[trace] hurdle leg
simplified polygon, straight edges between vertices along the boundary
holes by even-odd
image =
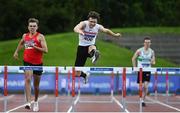
[[[155,100],[157,100],[157,90],[155,90]]]
[[[155,91],[155,100],[157,100],[157,73],[156,71],[154,77],[155,75],[155,87],[154,85]]]
[[[124,96],[122,99],[123,110],[125,113],[126,107],[126,98]]]
[[[7,110],[7,97],[5,97],[4,100],[4,112],[8,111]]]
[[[126,68],[123,68],[122,82],[123,83],[122,86],[122,98],[123,110],[125,113],[126,105],[126,98],[125,100],[126,96]]]
[[[71,74],[69,70],[68,72],[68,96],[70,96],[70,74]]]
[[[140,69],[139,73],[140,71],[139,80],[139,94],[140,100],[139,101],[140,105],[139,108],[140,106],[139,110],[141,110],[138,112],[142,112],[142,79],[143,71],[141,67]]]
[[[58,112],[58,84],[59,78],[58,77],[59,75],[59,71],[57,66],[55,69],[55,112]]]
[[[166,103],[170,102],[169,101],[169,84],[168,71],[166,71]]]
[[[75,95],[75,76],[76,72],[75,71],[75,67],[73,67],[72,70],[72,101],[73,99],[72,108],[72,112],[75,112],[75,103],[74,105],[75,99],[74,100]]]
[[[114,72],[112,72],[111,75],[111,102],[113,102],[114,90]]]
[[[140,111],[138,112],[142,112],[142,98],[140,98],[139,103],[140,104],[139,107]]]
[[[4,112],[8,111],[7,110],[7,94],[8,96],[7,83],[8,75],[7,66],[4,66],[4,98],[5,96],[4,101]]]
[[[58,97],[55,97],[55,112],[58,112]]]

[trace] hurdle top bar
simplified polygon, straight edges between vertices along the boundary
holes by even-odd
[[[119,72],[122,73],[123,69],[123,67],[74,67],[76,71],[82,71],[92,73],[106,73],[104,74],[108,73],[107,74],[114,72],[115,74],[115,72]],[[72,66],[68,66],[64,68],[66,70],[64,70],[67,74],[68,71],[72,72],[72,68],[74,68]],[[132,68],[128,67],[127,68],[127,73],[131,73],[132,72]]]
[[[126,68],[126,73],[129,74],[139,71],[140,68],[136,67],[74,67],[76,71],[82,71],[92,73],[110,73],[115,72],[113,73],[117,72],[121,73],[123,72],[123,68]],[[43,70],[44,73],[55,73],[55,70],[56,66],[7,66],[8,68],[7,72],[22,73],[25,71],[23,70]],[[164,67],[153,67],[151,68],[143,68],[143,71],[150,71],[153,75],[156,71],[159,74],[165,74],[167,72],[170,74],[180,74],[180,68]],[[59,71],[62,73],[68,73],[69,71],[72,72],[72,70],[73,66],[57,66]],[[0,73],[4,72],[4,66],[0,66]]]
[[[0,73],[2,73],[4,69],[3,70],[4,66],[0,66]]]

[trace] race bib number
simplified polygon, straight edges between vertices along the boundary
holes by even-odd
[[[24,43],[25,49],[32,49],[35,44],[34,40],[29,40],[31,41],[25,41],[25,45]]]
[[[143,67],[150,67],[150,64],[143,63],[142,66]]]
[[[83,38],[87,41],[92,41],[94,39],[91,37],[86,36]]]

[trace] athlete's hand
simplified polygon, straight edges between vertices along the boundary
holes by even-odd
[[[18,53],[16,51],[13,56],[15,58],[13,59],[19,60],[18,55]]]
[[[116,33],[115,36],[116,37],[121,37],[121,34],[120,33]]]
[[[154,65],[155,65],[155,61],[153,60],[151,60],[151,64]]]
[[[138,67],[132,67],[132,73],[136,74],[137,72],[136,68]]]
[[[84,35],[84,32],[81,30],[79,30],[79,34]]]

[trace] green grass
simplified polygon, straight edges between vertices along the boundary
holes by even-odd
[[[118,29],[120,28],[116,29],[113,29],[113,31],[118,32],[131,34],[142,35],[146,35],[161,34],[171,34],[180,35],[180,27],[141,27],[135,28],[137,27],[133,28],[133,27],[131,28],[124,28]]]
[[[44,65],[51,66],[73,66],[75,61],[77,45],[78,45],[78,34],[74,33],[61,33],[63,34],[45,35],[49,51],[47,54],[44,54]],[[129,49],[122,48],[111,43],[100,41],[102,40],[97,40],[97,46],[101,53],[101,56],[99,61],[98,61],[96,66],[119,66],[130,67],[131,65],[131,58],[133,54],[133,52],[128,50]],[[22,65],[22,59],[23,53],[22,51],[19,53],[20,59],[19,61],[14,60],[13,57],[12,57],[18,43],[19,39],[15,40],[0,42],[0,49],[1,47],[0,54],[0,65]],[[158,67],[173,67],[178,66],[168,61],[161,58],[157,58],[156,61],[157,61],[155,66]],[[130,28],[129,30],[125,29],[112,29],[115,31],[124,31],[123,33],[126,31],[137,30],[142,28],[133,29],[135,28]],[[86,66],[93,66],[90,60],[88,59],[86,63]],[[153,30],[156,28],[152,28]]]

